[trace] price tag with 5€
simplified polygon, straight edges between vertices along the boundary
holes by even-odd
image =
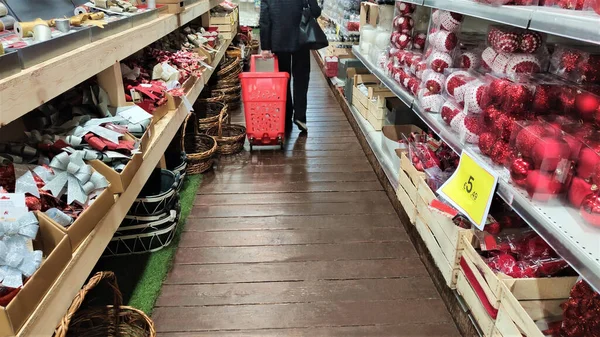
[[[476,160],[472,154],[463,150],[458,167],[452,176],[441,186],[437,192],[439,194],[462,213],[468,217],[480,230],[483,230],[498,181],[498,174],[490,167],[486,163]]]

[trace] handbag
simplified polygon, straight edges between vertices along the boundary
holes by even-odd
[[[316,20],[312,15],[310,7],[308,0],[304,0],[304,4],[300,26],[299,40],[299,44],[301,48],[307,48],[311,50],[318,50],[327,47],[329,44],[327,37],[319,25]]]

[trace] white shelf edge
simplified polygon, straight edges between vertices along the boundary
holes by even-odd
[[[497,194],[541,236],[551,245],[554,250],[570,264],[596,291],[600,291],[600,231],[583,224],[583,220],[575,221],[577,215],[571,217],[572,212],[569,207],[564,207],[557,202],[541,203],[530,200],[523,190],[511,184],[507,178],[500,178]],[[478,146],[462,144],[457,136],[441,119],[439,114],[423,112],[413,100],[407,100],[405,96],[407,92],[360,53],[356,46],[352,51],[373,74],[377,77],[408,106],[426,123],[431,130],[435,133],[458,154],[465,148],[479,154]],[[507,177],[503,169],[493,163],[486,157],[481,156],[481,158],[497,169],[501,177]],[[547,214],[555,215],[557,221],[552,220]],[[597,252],[589,251],[594,248]],[[560,222],[564,220],[568,221],[566,223]]]
[[[518,27],[525,28],[594,44],[600,44],[600,15],[589,11],[579,11],[540,6],[493,6],[466,0],[424,0],[423,6],[451,11],[465,15]]]

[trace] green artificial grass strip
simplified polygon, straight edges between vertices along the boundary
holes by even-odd
[[[139,309],[150,315],[160,292],[163,283],[167,276],[172,264],[186,220],[191,211],[196,194],[202,179],[202,175],[194,175],[192,176],[187,176],[179,195],[181,208],[180,217],[176,233],[170,245],[159,251],[150,254],[146,254],[147,260],[144,268],[128,302],[128,305]]]

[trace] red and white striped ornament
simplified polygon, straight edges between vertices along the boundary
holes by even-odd
[[[427,76],[424,81],[425,87],[433,94],[437,94],[441,93],[446,79],[444,75],[436,72],[429,72]]]
[[[431,69],[439,73],[443,73],[445,69],[446,69],[452,66],[452,58],[448,53],[442,52],[434,52],[431,56],[431,62],[430,60]]]
[[[479,67],[481,60],[480,56],[473,52],[465,52],[459,56],[459,67],[462,69],[476,69]]]
[[[542,43],[542,37],[540,33],[532,31],[527,31],[521,35],[520,44],[520,50],[525,53],[533,53],[537,51],[541,47]]]
[[[491,70],[493,65],[493,63],[496,58],[498,54],[492,47],[487,47],[482,53],[481,62],[482,60],[482,65],[489,70]]]
[[[443,30],[436,33],[433,42],[434,47],[439,51],[445,52],[449,52],[455,49],[457,45],[458,41],[456,34]]]
[[[541,68],[541,65],[537,56],[530,54],[514,54],[510,59],[507,64],[506,69],[506,74],[530,74],[539,72]]]
[[[510,54],[499,53],[494,60],[494,61],[491,68],[494,73],[501,74],[505,74],[508,63],[512,55]]]
[[[441,28],[447,31],[451,32],[455,32],[459,30],[461,23],[463,18],[461,14],[454,13],[446,11],[444,11],[440,14],[439,19],[439,24]]]
[[[494,45],[493,45],[496,51],[506,53],[513,53],[517,51],[519,47],[519,35],[511,32],[501,33],[497,38]]]

